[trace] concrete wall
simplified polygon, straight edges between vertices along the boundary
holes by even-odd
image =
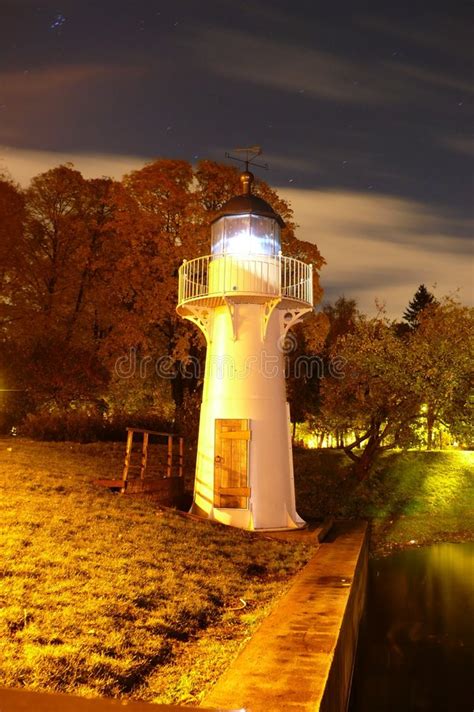
[[[349,700],[351,683],[355,660],[360,622],[364,607],[366,595],[368,564],[368,536],[366,536],[362,544],[358,560],[355,569],[350,592],[342,622],[329,674],[327,679],[324,693],[319,708],[320,712],[344,712],[347,708]]]
[[[0,688],[0,712],[128,712],[175,712],[196,709],[196,707],[182,707],[171,705],[158,705],[121,700],[103,699],[89,699],[71,695],[42,693],[20,689],[8,688]],[[201,712],[206,712],[201,707]],[[226,712],[224,709],[218,712]]]

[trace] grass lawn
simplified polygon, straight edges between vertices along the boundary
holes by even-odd
[[[291,582],[291,576],[307,561],[314,550],[306,544],[268,540],[234,529],[184,519],[176,514],[160,511],[149,501],[116,495],[90,484],[95,477],[115,477],[121,470],[124,446],[108,444],[39,443],[17,439],[1,439],[0,444],[0,549],[0,684],[66,692],[87,696],[119,696],[166,703],[198,702]]]
[[[390,452],[381,457],[369,479],[359,485],[350,472],[350,462],[342,452],[327,450],[300,450],[295,453],[295,478],[300,514],[304,517],[320,517],[369,518],[372,523],[371,548],[380,554],[396,547],[427,544],[438,541],[461,541],[474,539],[474,451]]]

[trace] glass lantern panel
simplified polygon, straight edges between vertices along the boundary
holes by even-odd
[[[277,255],[281,248],[280,235],[280,228],[277,222],[272,218],[256,215],[238,215],[236,216],[225,216],[213,223],[211,230],[211,254],[216,256],[224,254],[241,255]]]
[[[211,229],[211,254],[216,255],[223,254],[224,250],[224,219],[220,219],[213,223]]]
[[[280,229],[278,224],[274,219],[261,216],[251,215],[251,221],[252,247],[254,254],[267,255],[276,255],[281,248],[280,235]]]
[[[225,232],[224,243],[224,252],[228,254],[240,254],[244,255],[252,253],[252,237],[250,231],[250,215],[243,216],[226,216],[224,219],[224,228]]]

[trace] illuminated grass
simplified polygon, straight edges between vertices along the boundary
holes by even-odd
[[[474,451],[392,452],[381,457],[369,479],[359,485],[350,472],[350,463],[343,453],[336,451],[298,451],[295,456],[295,477],[300,515],[307,516],[363,517],[372,519],[372,546],[382,551],[391,547],[408,545],[412,541],[420,544],[438,541],[455,541],[472,539],[474,530]]]
[[[121,469],[122,446],[49,444],[4,439],[0,443],[1,488],[0,563],[0,684],[81,694],[128,697],[165,702],[197,701],[209,685],[219,676],[244,641],[290,583],[290,576],[307,561],[312,551],[308,546],[265,540],[237,530],[183,519],[173,513],[160,513],[152,503],[110,493],[89,483],[96,477],[116,476]],[[240,597],[248,603],[245,609],[238,611]]]

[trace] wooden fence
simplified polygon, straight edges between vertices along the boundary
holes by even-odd
[[[184,461],[184,440],[181,436],[144,429],[132,428],[127,428],[127,438],[124,465],[121,479],[112,479],[96,480],[95,484],[101,485],[114,490],[119,490],[123,494],[133,494],[152,495],[163,504],[173,505],[178,504],[184,493],[183,465]]]

